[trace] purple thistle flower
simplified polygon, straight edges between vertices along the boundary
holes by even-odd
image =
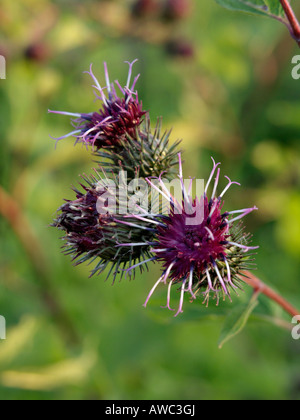
[[[209,303],[211,293],[217,300],[217,306],[221,295],[225,300],[226,296],[231,300],[230,291],[240,288],[240,279],[238,275],[242,269],[249,269],[250,264],[248,251],[259,248],[248,246],[251,235],[245,234],[241,219],[258,208],[257,207],[229,212],[223,212],[224,203],[223,198],[228,189],[234,184],[240,185],[227,178],[229,182],[225,189],[217,195],[220,175],[219,163],[214,163],[213,169],[206,185],[204,195],[193,200],[185,189],[182,171],[181,155],[179,155],[180,169],[179,178],[181,182],[184,200],[180,203],[169,193],[160,176],[160,193],[169,199],[171,204],[171,213],[167,216],[160,216],[156,219],[160,222],[156,229],[155,244],[152,249],[155,259],[163,264],[163,273],[150,292],[144,305],[146,305],[159,284],[168,284],[167,308],[171,310],[170,303],[172,285],[180,285],[181,296],[178,310],[175,316],[182,312],[185,292],[189,294],[193,300],[201,293],[204,297],[204,303]],[[198,214],[199,209],[203,216],[194,226],[189,223],[192,214]],[[215,180],[210,200],[206,196],[215,174]],[[197,213],[191,213],[191,206],[195,209]],[[149,184],[156,188],[152,181],[148,180]]]
[[[139,100],[137,91],[135,91],[135,87],[140,75],[136,76],[132,83],[132,74],[133,66],[137,60],[131,63],[127,62],[129,66],[129,71],[126,85],[123,88],[117,80],[114,85],[110,80],[106,63],[104,63],[106,86],[102,87],[92,71],[92,64],[89,72],[85,72],[91,76],[95,84],[93,86],[96,90],[95,92],[96,98],[102,101],[102,107],[98,112],[94,112],[87,114],[73,113],[49,110],[49,113],[53,113],[73,117],[72,124],[75,130],[61,137],[56,139],[58,141],[71,136],[76,137],[76,143],[80,142],[93,147],[97,150],[107,147],[111,147],[120,145],[121,141],[126,139],[127,135],[134,137],[136,133],[136,130],[143,121],[143,117],[147,112],[143,110],[142,104]],[[115,86],[115,84],[121,93],[120,97],[117,93]],[[107,94],[103,93],[107,90]]]
[[[90,275],[101,274],[107,267],[111,266],[108,276],[112,275],[114,281],[119,274],[121,279],[126,272],[127,263],[131,266],[130,273],[134,275],[135,269],[139,267],[142,273],[146,263],[155,260],[149,251],[154,244],[153,238],[155,231],[151,218],[142,220],[136,225],[136,219],[127,215],[107,213],[107,195],[114,195],[115,191],[107,186],[106,174],[103,170],[102,178],[98,172],[92,178],[83,177],[85,184],[81,184],[83,192],[73,187],[77,199],[67,201],[58,210],[58,214],[52,225],[65,233],[63,249],[65,254],[71,256],[76,265],[87,262],[91,264],[96,261],[97,263]]]

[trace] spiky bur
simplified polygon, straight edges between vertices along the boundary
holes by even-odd
[[[104,63],[106,86],[102,87],[92,71],[92,64],[88,73],[93,78],[96,98],[103,103],[99,111],[86,114],[55,111],[48,112],[73,117],[72,123],[74,130],[66,135],[56,139],[58,141],[72,136],[76,138],[76,143],[83,143],[88,146],[92,146],[94,150],[99,150],[105,147],[119,147],[122,141],[126,140],[127,135],[134,137],[137,129],[142,122],[145,114],[142,104],[139,100],[137,91],[135,91],[135,87],[140,75],[136,76],[132,83],[132,72],[135,61],[129,63],[129,71],[126,85],[123,88],[118,81],[111,83],[106,63]],[[119,88],[120,94],[116,93]]]
[[[231,299],[231,292],[241,288],[241,281],[239,275],[241,271],[252,267],[253,261],[249,252],[259,247],[248,246],[252,235],[245,233],[241,219],[258,208],[252,208],[228,212],[223,211],[224,203],[223,198],[225,194],[234,183],[228,177],[228,184],[222,192],[217,194],[220,175],[219,163],[214,165],[203,195],[193,200],[190,195],[192,187],[192,181],[188,192],[186,191],[182,172],[181,156],[179,154],[180,164],[180,172],[179,177],[182,187],[183,201],[179,202],[170,194],[161,178],[157,178],[161,188],[148,179],[149,184],[156,188],[163,197],[170,202],[171,211],[169,215],[160,216],[156,219],[158,223],[155,244],[151,249],[156,261],[160,261],[164,268],[161,278],[157,281],[146,299],[145,307],[158,285],[162,283],[168,286],[167,308],[173,310],[170,305],[172,285],[179,286],[181,293],[179,307],[176,316],[183,311],[184,294],[188,293],[193,301],[199,295],[204,297],[203,303],[208,305],[211,295],[215,298],[218,306],[220,297]],[[216,176],[210,200],[208,196],[208,191],[216,173]],[[191,214],[202,216],[197,221],[191,224]]]
[[[141,217],[137,226],[136,218],[123,214],[113,215],[112,208],[108,209],[108,200],[115,200],[115,189],[107,178],[104,171],[101,175],[97,172],[91,178],[83,177],[84,182],[81,186],[83,191],[73,188],[76,195],[76,200],[67,200],[58,211],[58,215],[52,226],[62,230],[66,235],[62,238],[65,242],[63,247],[65,255],[71,255],[76,266],[85,262],[96,263],[90,275],[100,274],[110,266],[107,278],[112,276],[114,282],[117,277],[123,278],[127,264],[131,267],[129,275],[135,274],[135,269],[139,267],[142,273],[146,263],[155,260],[149,251],[154,244],[155,222],[152,216],[145,218]],[[118,200],[127,201],[128,197],[121,196]],[[114,179],[114,184],[117,185],[118,180]]]
[[[136,131],[135,136],[126,135],[126,139],[121,140],[118,149],[114,148],[105,148],[94,153],[101,162],[101,166],[116,174],[121,170],[127,172],[128,179],[141,178],[145,178],[153,176],[158,176],[163,172],[166,179],[171,180],[176,174],[176,167],[178,164],[178,158],[177,158],[180,141],[176,141],[174,144],[170,145],[170,139],[171,131],[162,132],[162,120],[158,119],[157,123],[154,130],[152,130],[150,120],[147,115],[141,127]]]
[[[166,173],[165,177],[171,179],[176,173],[173,166],[177,165],[177,157],[179,141],[170,146],[170,132],[162,132],[162,122],[159,118],[154,131],[152,131],[148,112],[144,111],[141,103],[138,98],[138,92],[134,91],[139,75],[132,80],[133,65],[137,60],[129,63],[129,71],[126,85],[122,87],[118,81],[111,84],[106,63],[104,65],[106,87],[102,87],[92,71],[92,66],[88,73],[93,78],[96,97],[102,101],[102,107],[99,111],[88,114],[73,114],[68,112],[52,111],[48,112],[73,117],[72,124],[75,130],[62,137],[55,139],[58,141],[70,137],[76,137],[76,143],[82,143],[92,147],[93,152],[101,166],[116,174],[121,170],[126,171],[129,179],[133,179],[137,177],[145,178],[149,176],[158,176],[162,172]],[[119,98],[115,84],[121,93]],[[107,97],[103,91],[108,91]]]

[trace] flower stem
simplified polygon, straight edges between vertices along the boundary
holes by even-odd
[[[282,6],[284,10],[286,16],[289,22],[291,29],[291,33],[298,43],[299,47],[300,45],[300,24],[289,2],[289,0],[280,0]]]
[[[293,307],[292,305],[276,292],[251,273],[247,271],[242,272],[242,276],[243,281],[253,288],[255,292],[261,293],[268,297],[282,307],[287,313],[293,317],[300,315],[300,311]]]

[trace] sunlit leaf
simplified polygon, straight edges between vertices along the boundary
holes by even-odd
[[[284,12],[279,0],[216,0],[216,2],[222,6],[231,10],[257,14],[265,16],[276,17],[284,17]]]

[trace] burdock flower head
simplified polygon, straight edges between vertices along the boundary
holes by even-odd
[[[160,118],[152,131],[148,112],[143,111],[142,104],[138,98],[138,94],[135,88],[139,75],[132,80],[132,72],[135,61],[129,63],[129,71],[126,85],[122,87],[118,80],[111,84],[106,63],[104,65],[106,87],[102,88],[92,71],[92,66],[88,73],[93,78],[96,97],[102,101],[102,107],[99,111],[88,114],[73,114],[68,112],[52,111],[48,112],[74,117],[72,124],[75,130],[57,139],[57,141],[72,136],[76,138],[76,143],[83,143],[92,147],[93,152],[99,162],[100,166],[104,167],[114,174],[118,174],[120,170],[128,172],[128,178],[133,179],[137,177],[158,176],[163,170],[168,178],[172,178],[174,174],[173,167],[177,165],[178,141],[170,145],[170,132],[162,132],[162,122]],[[118,97],[116,86],[121,93]]]
[[[147,180],[164,198],[170,202],[170,215],[159,216],[155,244],[152,248],[156,260],[161,262],[164,268],[162,276],[156,283],[149,294],[145,303],[145,307],[157,286],[162,283],[168,284],[167,308],[171,310],[170,303],[172,285],[179,285],[181,292],[179,308],[175,316],[182,312],[185,292],[189,294],[193,301],[199,294],[204,297],[204,302],[208,304],[211,294],[219,302],[220,297],[231,299],[231,290],[236,291],[240,286],[241,280],[239,275],[243,269],[249,269],[252,263],[248,252],[258,248],[249,246],[251,235],[245,233],[241,219],[253,211],[258,209],[256,207],[228,212],[223,211],[224,203],[223,198],[225,194],[233,184],[239,184],[228,179],[228,184],[222,192],[217,193],[220,175],[219,163],[214,165],[203,195],[195,199],[191,199],[192,179],[187,192],[182,172],[181,156],[179,154],[180,162],[180,172],[179,177],[182,190],[183,201],[179,202],[176,198],[171,195],[161,177],[158,179],[159,187],[151,180]],[[208,192],[216,173],[215,180],[210,198],[208,198]]]
[[[104,170],[102,176],[97,171],[92,178],[83,177],[84,181],[81,185],[84,191],[74,188],[76,199],[67,201],[58,210],[58,214],[52,225],[65,233],[63,249],[66,255],[71,255],[76,265],[87,262],[96,264],[90,275],[100,274],[109,266],[111,266],[107,278],[112,275],[113,283],[117,276],[123,277],[127,265],[131,265],[131,271],[138,267],[143,271],[144,264],[154,259],[150,252],[151,246],[155,244],[153,239],[155,232],[151,219],[140,219],[137,226],[136,219],[127,214],[119,214],[111,203],[115,201],[118,185],[113,181],[107,179]],[[131,248],[121,245],[131,240]],[[124,195],[123,200],[128,199]]]
[[[141,124],[143,117],[146,113],[143,109],[142,104],[139,100],[137,91],[134,89],[140,75],[136,76],[132,83],[132,74],[133,66],[137,59],[131,63],[129,61],[129,71],[126,85],[123,88],[118,81],[111,83],[106,63],[104,63],[106,86],[102,87],[92,71],[92,64],[88,73],[93,78],[96,98],[102,102],[102,106],[98,112],[94,112],[87,114],[73,113],[49,110],[49,112],[73,117],[72,124],[75,130],[55,140],[60,140],[72,136],[76,138],[76,142],[84,143],[89,146],[92,146],[95,150],[99,150],[105,147],[112,147],[120,145],[121,141],[125,139],[127,135],[134,136],[137,128]],[[119,88],[120,94],[116,93]]]

